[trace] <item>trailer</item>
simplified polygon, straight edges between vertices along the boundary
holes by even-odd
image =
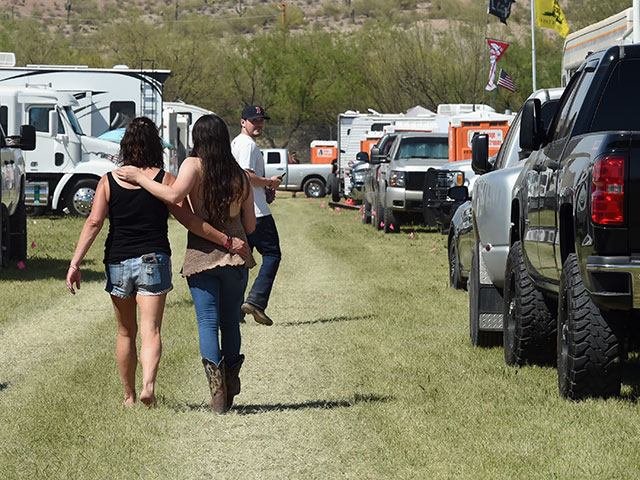
[[[176,148],[177,156],[178,165],[181,165],[183,160],[189,155],[193,147],[192,128],[194,124],[200,117],[210,114],[215,114],[215,112],[179,101],[177,102],[164,102],[163,107],[163,114],[164,118],[163,127],[164,132],[163,137]],[[175,119],[172,117],[175,113]]]
[[[570,34],[566,37],[563,48],[561,72],[561,86],[565,87],[573,74],[582,63],[589,53],[599,51],[615,45],[624,45],[634,43],[633,24],[634,8],[629,8],[621,12]]]

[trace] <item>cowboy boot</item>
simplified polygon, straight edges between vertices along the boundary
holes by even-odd
[[[227,408],[230,409],[233,403],[234,396],[238,395],[241,390],[241,385],[239,377],[239,372],[245,357],[241,354],[239,359],[235,365],[225,370],[226,394],[226,400]]]
[[[217,367],[214,363],[204,358],[203,357],[202,362],[204,366],[208,381],[211,395],[211,401],[208,407],[209,410],[218,413],[222,413],[227,412],[226,387],[224,361],[223,359]]]

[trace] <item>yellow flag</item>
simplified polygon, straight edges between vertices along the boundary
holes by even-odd
[[[559,4],[558,0],[535,0],[535,8],[536,24],[541,27],[546,28],[554,28],[562,37],[566,37],[569,31],[569,26],[562,10]]]

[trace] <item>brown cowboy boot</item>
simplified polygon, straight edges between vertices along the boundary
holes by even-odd
[[[203,357],[202,362],[204,366],[208,381],[211,394],[211,401],[208,407],[209,410],[218,413],[224,413],[228,410],[226,396],[226,387],[224,361],[223,359],[218,367],[214,363],[204,358]]]
[[[240,354],[240,358],[237,363],[233,366],[225,370],[226,392],[226,396],[227,408],[230,409],[233,403],[234,396],[238,395],[241,390],[241,385],[239,377],[239,372],[243,363],[245,356]]]

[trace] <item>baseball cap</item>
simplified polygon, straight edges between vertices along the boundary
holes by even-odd
[[[267,116],[264,110],[261,106],[255,105],[251,105],[243,108],[242,115],[241,119],[245,120],[249,119],[249,120],[257,118],[263,118],[269,121],[270,117]]]

